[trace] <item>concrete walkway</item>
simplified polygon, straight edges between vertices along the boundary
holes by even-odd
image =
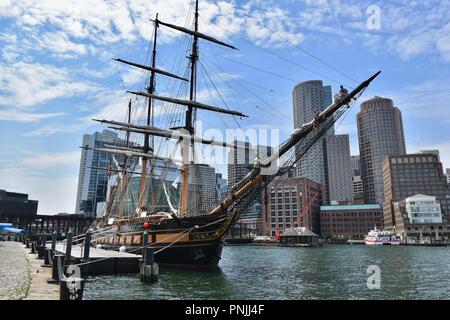
[[[44,260],[36,259],[37,254],[30,254],[23,244],[16,242],[0,242],[0,300],[17,300],[21,299],[30,300],[55,300],[59,299],[59,286],[55,285],[47,284],[46,280],[51,277],[51,268],[40,267]]]
[[[23,299],[27,293],[30,280],[30,275],[26,252],[21,243],[4,241],[6,242],[0,242],[0,300],[14,300]]]

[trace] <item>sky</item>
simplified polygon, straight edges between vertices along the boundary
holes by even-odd
[[[198,113],[206,128],[278,129],[282,140],[293,130],[292,107],[292,90],[296,83],[307,80],[322,80],[336,92],[341,84],[352,88],[378,70],[383,72],[337,127],[337,134],[350,134],[351,154],[359,154],[355,117],[361,102],[376,95],[392,99],[403,115],[407,152],[412,153],[422,149],[439,149],[444,167],[450,167],[450,3],[446,0],[413,1],[299,0],[238,0],[232,1],[200,0],[200,30],[236,46],[240,50],[233,50],[201,41],[197,100],[241,111],[250,117],[242,119],[206,114],[203,110]],[[74,213],[82,136],[106,128],[90,120],[96,118],[124,120],[127,102],[132,96],[125,91],[145,89],[145,74],[111,60],[119,58],[147,64],[153,30],[151,19],[158,13],[162,21],[189,27],[193,23],[187,17],[192,7],[190,0],[0,0],[0,189],[26,193],[39,201],[39,214]],[[159,31],[157,61],[159,67],[182,75],[186,74],[189,39],[178,32],[160,26]],[[172,92],[180,85],[165,79],[157,79],[158,94]],[[138,118],[143,109],[137,101],[134,117]],[[186,94],[185,86],[177,95]]]

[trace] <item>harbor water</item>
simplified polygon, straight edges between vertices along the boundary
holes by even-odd
[[[319,248],[295,248],[240,246],[228,246],[224,247],[219,269],[212,271],[201,271],[166,268],[160,268],[159,283],[146,285],[140,283],[138,274],[90,277],[85,288],[84,299],[450,299],[450,247],[392,246],[338,245],[327,245]],[[373,283],[369,270],[380,270],[379,285],[369,290],[367,283]]]

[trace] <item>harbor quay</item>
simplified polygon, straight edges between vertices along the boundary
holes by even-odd
[[[51,268],[46,268],[41,266],[42,260],[37,259],[35,254],[30,253],[24,244],[18,242],[8,241],[0,242],[0,300],[59,300],[59,287],[46,282],[47,278],[51,278]]]
[[[148,232],[142,235],[142,246],[128,253],[124,247],[117,251],[111,250],[99,245],[95,246],[91,241],[91,232],[74,236],[71,230],[63,241],[57,241],[57,233],[53,232],[51,243],[46,240],[47,236],[8,236],[0,238],[0,275],[1,279],[0,294],[0,299],[5,300],[82,300],[84,288],[88,276],[109,275],[133,273],[140,274],[141,283],[153,283],[158,281],[159,266],[154,262],[154,249],[148,246]],[[31,239],[38,237],[36,241]]]
[[[80,274],[75,276],[83,277],[82,300],[124,299],[145,300],[202,298],[206,300],[215,299],[368,299],[410,299],[417,294],[425,298],[438,299],[448,297],[448,260],[450,252],[447,248],[431,248],[407,246],[379,246],[326,244],[314,248],[288,247],[275,243],[256,242],[248,245],[226,245],[217,270],[188,270],[163,266],[155,278],[153,272],[155,267],[148,263],[152,256],[141,257],[132,253],[100,249],[96,245],[89,248],[89,270],[82,267],[86,251],[83,245],[74,243],[70,246],[63,242],[55,243],[54,257],[60,257],[64,262],[66,254],[70,252],[69,267],[80,266]],[[39,250],[32,242],[27,245],[16,241],[1,241],[0,246],[0,300],[67,300],[60,288],[65,288],[66,282],[54,278],[54,267],[44,267],[45,259],[39,259]],[[370,270],[378,270],[379,282],[372,283]],[[196,284],[192,292],[181,289],[186,285],[186,280]],[[269,278],[254,275],[267,269],[272,270]],[[320,274],[314,271],[319,264],[326,271]],[[271,289],[265,291],[262,281],[268,281]],[[279,282],[283,284],[283,290],[273,290]],[[244,257],[250,260],[249,264],[240,263]],[[139,264],[145,261],[148,269]],[[337,274],[333,281],[329,274]],[[66,268],[65,273],[68,277],[70,273]],[[48,242],[46,248],[51,250]]]

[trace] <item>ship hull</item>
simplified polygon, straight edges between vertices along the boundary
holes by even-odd
[[[373,245],[371,246],[380,245],[400,245],[400,241],[383,241],[369,240],[365,240],[365,244],[368,245]]]
[[[155,262],[162,266],[185,268],[204,268],[209,269],[217,267],[221,258],[222,249],[223,247],[222,242],[214,242],[192,245],[185,245],[173,246],[155,255]]]
[[[153,248],[155,255],[155,262],[162,266],[186,268],[199,268],[208,269],[217,267],[221,258],[223,246],[223,239],[227,232],[233,220],[233,214],[214,217],[210,216],[188,218],[177,220],[160,221],[144,228],[145,219],[134,219],[116,226],[116,229],[111,233],[96,239],[96,243],[107,249],[116,250],[123,245],[127,251],[140,254],[144,232],[147,231],[148,235],[147,246]]]

